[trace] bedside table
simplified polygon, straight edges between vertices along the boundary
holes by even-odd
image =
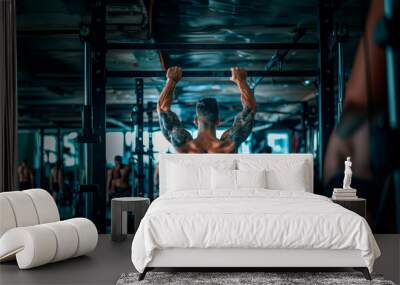
[[[132,212],[134,215],[134,233],[138,228],[141,220],[144,216],[150,204],[150,199],[141,197],[123,197],[119,198],[113,198],[111,201],[111,235],[112,241],[122,241],[126,239],[127,235],[127,212]]]
[[[360,198],[358,198],[350,200],[332,199],[331,197],[331,200],[335,203],[340,205],[343,207],[356,213],[364,218],[366,218],[366,199]]]

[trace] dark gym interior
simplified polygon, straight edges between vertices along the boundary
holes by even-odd
[[[342,186],[345,158],[351,155],[353,163],[353,185],[358,191],[358,196],[367,200],[367,220],[373,232],[380,234],[400,234],[400,183],[399,124],[400,120],[399,67],[398,5],[392,12],[393,23],[380,21],[384,15],[390,15],[390,8],[383,9],[384,1],[343,0],[263,1],[193,0],[158,1],[154,0],[68,0],[0,1],[14,18],[3,16],[1,80],[1,170],[0,192],[33,188],[47,189],[55,200],[62,219],[85,217],[93,221],[101,235],[111,232],[111,198],[128,196],[145,197],[152,201],[159,196],[158,158],[160,154],[177,152],[163,134],[156,105],[166,82],[166,69],[178,65],[184,73],[174,92],[172,108],[191,135],[196,138],[197,127],[194,121],[196,102],[205,96],[218,100],[220,123],[215,131],[218,138],[234,123],[235,116],[243,109],[239,90],[230,79],[232,66],[247,70],[247,83],[255,97],[257,108],[251,133],[237,149],[237,153],[312,153],[314,158],[314,193],[331,197],[333,188]]]

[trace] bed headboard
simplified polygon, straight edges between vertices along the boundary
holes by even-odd
[[[160,154],[159,168],[160,182],[160,195],[164,194],[168,189],[166,188],[168,178],[167,171],[168,167],[168,163],[182,163],[208,165],[212,166],[212,165],[222,161],[231,161],[237,166],[238,162],[254,161],[258,161],[273,168],[277,165],[293,165],[304,162],[306,170],[306,191],[313,193],[313,158],[312,154]]]

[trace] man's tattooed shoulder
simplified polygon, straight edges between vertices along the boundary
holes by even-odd
[[[235,116],[234,122],[232,127],[226,131],[222,137],[222,140],[230,140],[234,142],[237,147],[246,140],[251,133],[254,123],[254,117],[255,115],[251,108],[245,107],[240,113]]]
[[[169,111],[161,111],[159,113],[160,121],[160,125],[161,131],[167,140],[175,147],[180,147],[189,141],[193,140],[191,135],[183,126],[176,113]]]

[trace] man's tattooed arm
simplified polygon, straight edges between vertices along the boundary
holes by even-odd
[[[159,113],[160,127],[163,134],[166,139],[176,148],[180,148],[193,139],[190,133],[185,129],[183,127],[181,122],[176,114],[170,110],[168,111],[160,111]]]
[[[157,106],[157,111],[159,115],[160,125],[161,130],[166,139],[176,148],[178,149],[184,146],[185,144],[193,139],[191,135],[188,131],[183,128],[183,126],[176,113],[172,112],[170,108],[173,100],[173,93],[175,89],[177,82],[181,79],[182,75],[182,70],[178,67],[172,67],[167,70],[167,82],[160,95]]]
[[[237,67],[231,69],[232,75],[231,80],[235,82],[237,85],[241,94],[241,101],[243,106],[243,110],[235,117],[234,121],[233,126],[224,133],[221,138],[222,141],[230,141],[234,142],[236,148],[239,147],[242,142],[244,142],[251,133],[253,126],[254,122],[254,118],[256,111],[256,103],[254,95],[252,91],[248,85],[246,81],[247,75],[245,70]]]
[[[251,134],[254,122],[254,112],[248,107],[246,107],[235,117],[234,122],[232,127],[223,133],[221,137],[221,141],[230,141],[234,142],[236,148],[240,146],[240,144],[244,142],[250,134]]]

